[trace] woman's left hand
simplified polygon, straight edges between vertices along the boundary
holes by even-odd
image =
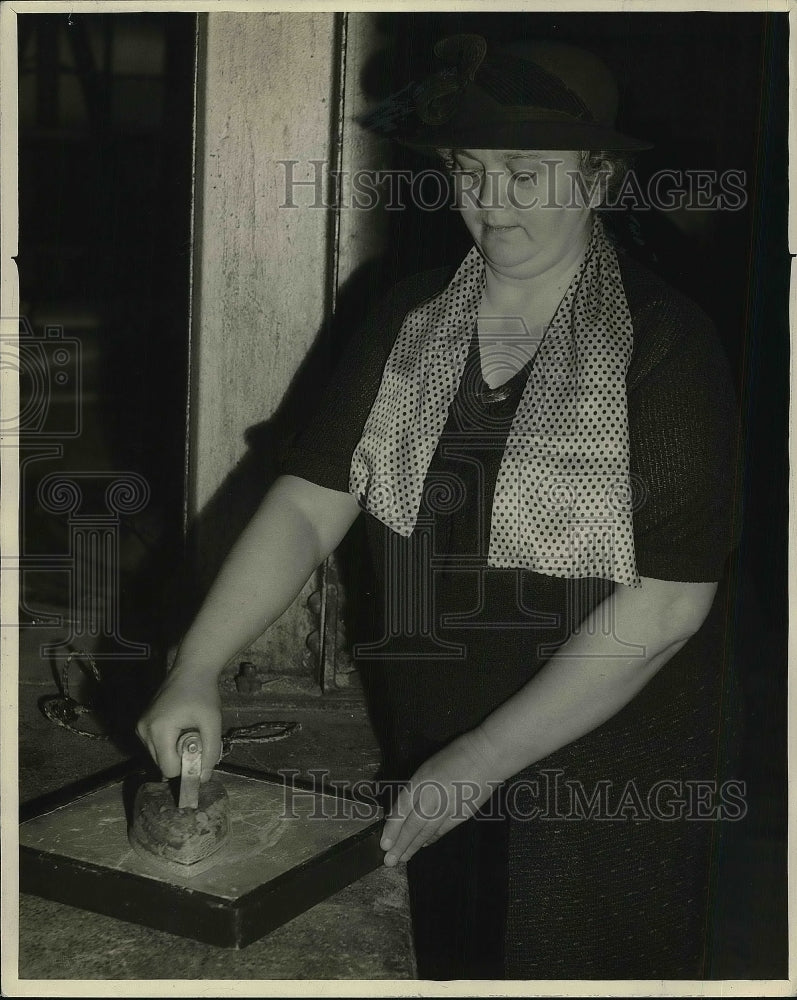
[[[503,782],[488,745],[476,730],[466,733],[427,760],[413,775],[409,783],[400,792],[386,821],[380,845],[386,851],[385,864],[391,866],[407,861],[420,848],[438,839],[474,814]]]

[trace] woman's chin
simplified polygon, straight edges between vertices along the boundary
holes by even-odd
[[[521,268],[525,265],[532,264],[533,260],[536,255],[527,248],[523,251],[507,246],[497,245],[492,240],[478,244],[482,255],[489,264],[496,268],[508,269]]]

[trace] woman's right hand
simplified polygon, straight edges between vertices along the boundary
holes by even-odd
[[[189,729],[198,729],[202,738],[202,781],[208,780],[221,757],[221,701],[216,678],[184,676],[176,669],[169,674],[151,703],[137,724],[136,731],[165,778],[177,777],[181,770],[181,763],[177,753],[176,744],[182,732]]]

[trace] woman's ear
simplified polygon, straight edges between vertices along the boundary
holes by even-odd
[[[590,207],[594,209],[600,208],[622,181],[630,166],[629,159],[612,151],[602,150],[591,151],[587,150],[581,150],[579,159],[580,167],[587,189],[590,193]]]
[[[607,183],[607,192],[610,194],[619,188],[624,178],[631,166],[631,161],[630,157],[621,155],[616,153],[608,153],[605,158],[610,168],[610,172]]]

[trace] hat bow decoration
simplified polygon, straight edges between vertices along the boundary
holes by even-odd
[[[473,80],[487,53],[487,43],[485,38],[476,34],[461,34],[440,39],[434,46],[434,54],[448,65],[419,85],[415,92],[416,114],[425,124],[436,125],[449,121],[457,109],[461,95]]]

